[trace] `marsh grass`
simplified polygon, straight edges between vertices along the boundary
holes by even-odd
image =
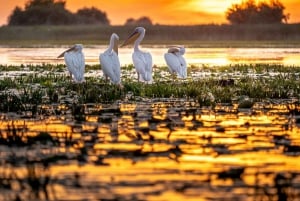
[[[37,113],[39,105],[56,103],[69,104],[106,103],[111,103],[120,100],[138,101],[142,98],[152,99],[153,98],[183,98],[187,100],[196,100],[201,106],[213,105],[220,103],[232,103],[240,97],[247,97],[253,101],[260,101],[264,99],[279,99],[300,98],[300,68],[296,67],[287,67],[275,65],[249,64],[250,65],[239,65],[216,68],[198,68],[198,72],[206,71],[211,72],[213,76],[208,76],[203,78],[191,77],[192,73],[195,73],[196,68],[189,68],[189,78],[185,80],[174,80],[166,73],[166,67],[163,67],[155,69],[154,84],[148,84],[137,82],[126,74],[125,71],[132,70],[133,66],[128,66],[122,67],[123,75],[123,88],[107,83],[102,77],[87,77],[86,82],[79,84],[72,82],[66,73],[61,73],[63,65],[58,67],[49,65],[43,66],[30,66],[30,70],[36,70],[31,74],[27,74],[17,77],[6,77],[0,80],[0,110],[4,112],[20,112],[29,111],[33,116]],[[87,71],[101,68],[97,65],[87,67]],[[38,73],[44,68],[50,72],[44,73]],[[25,67],[19,66],[19,71]],[[12,68],[18,70],[16,66]]]

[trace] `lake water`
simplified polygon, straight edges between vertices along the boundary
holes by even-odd
[[[76,200],[80,201],[109,200],[136,201],[167,201],[171,200],[204,201],[224,201],[239,200],[243,201],[272,200],[276,201],[299,200],[300,186],[300,137],[299,116],[294,116],[290,113],[286,103],[256,103],[251,109],[242,109],[232,105],[219,105],[213,110],[200,106],[196,102],[177,99],[154,99],[135,102],[125,101],[114,104],[91,104],[77,105],[77,109],[67,103],[44,105],[38,107],[36,115],[31,116],[29,111],[22,114],[4,113],[0,114],[0,148],[1,152],[0,183],[0,200],[51,200]]]
[[[185,57],[187,61],[188,65],[195,65],[220,66],[241,63],[256,63],[279,64],[290,66],[294,65],[299,66],[300,64],[300,48],[186,48],[186,52]],[[0,64],[5,65],[37,64],[45,63],[58,64],[64,63],[62,59],[55,58],[68,47],[42,48],[14,48],[0,47]],[[86,64],[99,64],[99,54],[107,48],[106,46],[90,46],[88,47],[84,47],[84,52],[86,59]],[[163,56],[167,48],[164,46],[157,46],[153,47],[148,47],[142,48],[151,52],[153,59],[153,64],[158,65],[156,66],[166,65]],[[131,56],[132,52],[132,48],[119,48],[119,56],[121,65],[125,65],[132,64]]]
[[[181,98],[154,98],[150,99],[138,97],[132,99],[132,93],[128,93],[124,99],[111,103],[78,103],[80,92],[74,83],[74,89],[67,93],[64,87],[60,88],[62,94],[55,96],[55,82],[31,83],[31,75],[46,76],[47,72],[43,69],[30,72],[25,68],[15,72],[2,72],[2,78],[21,76],[25,87],[6,84],[0,91],[1,103],[13,102],[13,105],[3,104],[0,113],[0,201],[13,200],[63,200],[92,201],[96,200],[123,201],[230,201],[234,200],[245,201],[268,200],[277,201],[300,200],[300,105],[298,99],[276,100],[263,100],[256,102],[249,108],[240,107],[236,104],[217,103],[215,107],[200,105],[197,101]],[[282,48],[187,48],[186,57],[188,65],[198,65],[219,66],[240,63],[268,63],[300,66],[300,49]],[[62,59],[55,59],[67,47],[47,48],[2,48],[0,50],[0,64],[7,65],[36,64],[46,63],[57,64],[64,63]],[[86,64],[98,64],[98,55],[107,47],[103,46],[85,47]],[[166,47],[146,48],[151,52],[155,65],[165,65],[163,58]],[[122,65],[131,64],[131,48],[120,49],[120,58]],[[42,96],[40,104],[36,104],[30,99],[46,91],[56,97],[54,103],[49,103],[49,96]],[[26,86],[42,87],[30,96],[31,90],[25,90]],[[211,74],[205,74],[205,78],[210,78]],[[245,73],[238,76],[247,76]]]

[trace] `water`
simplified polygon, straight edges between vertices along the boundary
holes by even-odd
[[[72,97],[58,96],[58,103],[36,105],[28,103],[23,105],[24,111],[0,113],[0,200],[73,200],[84,201],[88,200],[157,201],[179,200],[196,201],[243,200],[247,201],[266,200],[278,201],[299,200],[300,190],[300,104],[295,100],[265,100],[256,103],[250,108],[239,108],[234,104],[219,104],[215,107],[203,107],[192,100],[168,98],[164,99],[146,99],[142,98],[138,101],[132,101],[128,93],[128,99],[109,104],[103,103],[94,104],[88,103],[81,105],[72,103]],[[271,63],[298,66],[300,49],[238,48],[192,48],[187,49],[186,58],[189,65],[201,65],[218,66],[239,63]],[[49,63],[54,64],[64,63],[62,59],[55,59],[65,48],[0,48],[0,64],[11,65]],[[99,53],[105,46],[84,48],[87,64],[97,64]],[[165,65],[163,58],[164,48],[160,47],[148,48],[152,54],[155,65]],[[131,64],[131,48],[120,49],[120,58],[122,65]],[[30,72],[25,68],[18,71],[3,73],[2,77],[25,75]],[[33,113],[29,108],[36,108]],[[10,91],[4,88],[1,92]],[[213,75],[205,74],[207,78]]]
[[[290,66],[294,65],[299,66],[300,64],[300,48],[187,48],[185,57],[187,61],[188,65],[197,65],[220,66],[241,63],[256,63],[279,64]],[[58,64],[62,64],[64,60],[55,58],[68,47],[40,48],[14,48],[0,47],[0,64],[5,65],[37,64],[45,63]],[[87,64],[99,64],[99,54],[107,48],[106,46],[91,46],[83,48],[85,55]],[[166,65],[163,56],[167,48],[163,46],[154,46],[152,47],[148,47],[142,48],[151,52],[153,59],[153,63],[158,66]],[[132,64],[131,56],[132,52],[132,48],[119,48],[119,56],[121,65],[125,65]]]
[[[220,105],[213,110],[208,107],[200,107],[196,102],[177,99],[153,99],[136,102],[127,101],[113,104],[85,104],[76,109],[67,104],[59,104],[43,105],[39,107],[37,116],[31,117],[25,114],[0,114],[0,134],[1,164],[0,171],[0,200],[12,200],[16,198],[23,200],[164,200],[244,200],[248,201],[261,200],[299,200],[300,186],[300,134],[299,117],[292,114],[287,106],[288,101],[275,103],[268,102],[256,103],[251,109],[239,109],[234,105]],[[42,132],[52,136],[30,138]]]

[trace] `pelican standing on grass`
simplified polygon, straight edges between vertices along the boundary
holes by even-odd
[[[185,52],[185,48],[182,46],[174,46],[169,48],[167,53],[164,54],[164,58],[166,62],[168,67],[171,74],[177,74],[178,77],[183,79],[187,77],[187,65],[185,60],[183,56]]]
[[[60,54],[57,58],[59,58],[64,57],[64,58],[66,65],[71,77],[75,82],[80,83],[85,81],[84,77],[85,65],[85,60],[84,55],[82,51],[83,47],[81,44],[75,44],[74,46]]]
[[[145,29],[142,27],[137,27],[131,35],[124,42],[121,46],[122,47],[131,43],[134,42],[134,50],[132,56],[133,63],[135,67],[138,77],[138,81],[148,82],[151,83],[152,81],[152,57],[150,53],[148,52],[140,51],[139,46],[145,35]]]
[[[120,85],[121,84],[120,71],[120,64],[118,56],[118,42],[119,38],[117,34],[113,33],[110,38],[110,43],[108,49],[99,56],[100,63],[104,76],[108,81],[108,77],[112,83]]]

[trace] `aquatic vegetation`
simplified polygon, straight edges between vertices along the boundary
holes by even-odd
[[[5,79],[1,79],[0,82],[0,89],[1,91],[6,89],[9,88],[16,88],[17,86],[16,82],[12,79],[8,78],[3,78]]]
[[[90,76],[86,78],[86,82],[81,84],[73,83],[65,71],[63,71],[63,66],[41,65],[43,66],[30,66],[25,68],[31,72],[14,77],[4,76],[0,81],[0,94],[1,98],[0,111],[13,112],[31,111],[35,115],[37,106],[41,104],[57,103],[67,99],[71,102],[80,104],[89,103],[116,102],[115,101],[128,99],[128,94],[130,94],[130,100],[133,101],[142,98],[184,98],[188,100],[195,100],[203,106],[214,105],[217,103],[233,103],[236,97],[249,97],[253,102],[265,99],[278,99],[299,98],[300,90],[300,68],[294,67],[286,67],[275,65],[240,65],[216,68],[196,69],[193,68],[189,70],[190,77],[185,80],[179,80],[173,81],[170,76],[165,73],[166,67],[159,68],[155,69],[154,84],[146,84],[137,82],[125,71],[133,70],[133,66],[126,66],[122,68],[123,73],[122,82],[125,87],[121,88],[105,82],[104,78]],[[95,72],[100,70],[99,66],[88,66],[86,70]],[[203,70],[205,73],[205,77],[200,76]],[[19,71],[23,71],[24,67],[19,67]]]

